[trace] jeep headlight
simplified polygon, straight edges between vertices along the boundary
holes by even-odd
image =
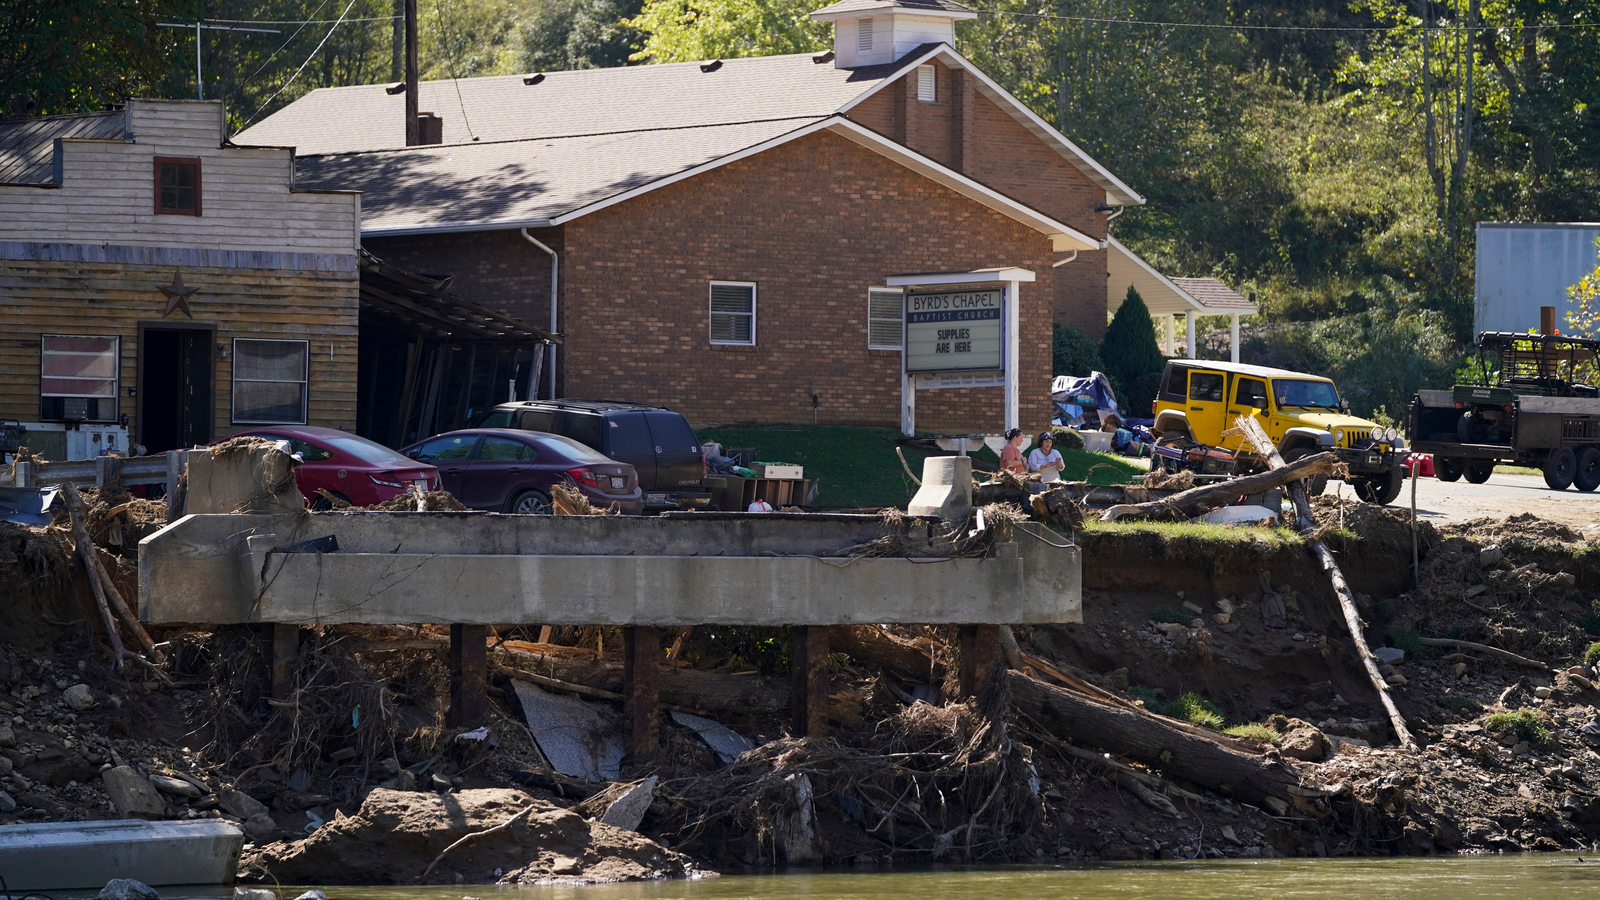
[[[1380,426],[1375,432],[1374,437],[1381,442],[1392,442],[1396,435],[1395,429]]]
[[[1345,439],[1345,432],[1341,429],[1336,429],[1333,433],[1333,435],[1335,446],[1342,446]]]

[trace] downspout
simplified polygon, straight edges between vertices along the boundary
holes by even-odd
[[[1115,211],[1109,214],[1105,224],[1109,227],[1110,222],[1122,214],[1125,210],[1125,205],[1119,205]]]
[[[1071,251],[1071,256],[1052,263],[1052,268],[1056,268],[1074,261],[1078,256],[1079,251],[1076,250]]]
[[[524,227],[519,230],[522,237],[549,255],[551,268],[550,305],[550,332],[558,333],[559,256],[554,250],[528,233],[528,229]],[[549,366],[549,387],[550,399],[556,399],[557,344],[552,343],[548,346]]]

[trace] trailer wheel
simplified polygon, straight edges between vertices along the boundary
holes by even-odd
[[[1576,470],[1573,480],[1573,485],[1580,491],[1591,492],[1600,486],[1600,450],[1593,447],[1587,447],[1578,452],[1576,459]]]
[[[1440,480],[1446,482],[1457,482],[1462,476],[1466,467],[1466,459],[1459,458],[1453,459],[1440,456],[1436,454],[1434,458],[1434,465],[1436,477]]]
[[[1465,475],[1467,482],[1474,484],[1482,484],[1488,481],[1494,471],[1494,461],[1475,461],[1468,464]]]
[[[1559,491],[1567,489],[1572,483],[1578,468],[1575,453],[1569,447],[1560,447],[1551,452],[1543,468],[1544,479],[1551,489]]]

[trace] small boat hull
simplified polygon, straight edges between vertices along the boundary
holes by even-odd
[[[0,868],[10,890],[99,889],[113,878],[131,878],[153,886],[189,884],[227,884],[234,881],[244,838],[241,829],[225,821],[211,819],[185,822],[122,820],[22,824],[0,827]]]

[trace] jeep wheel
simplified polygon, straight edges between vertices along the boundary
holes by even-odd
[[[1326,475],[1316,475],[1306,479],[1306,491],[1308,498],[1319,496],[1325,491],[1328,479]],[[1297,447],[1281,453],[1286,463],[1291,463],[1317,452],[1315,447]]]
[[[1396,467],[1384,475],[1356,479],[1353,484],[1357,494],[1363,501],[1384,505],[1393,502],[1400,494],[1404,478],[1403,469]]]
[[[1588,447],[1581,450],[1576,456],[1576,471],[1572,485],[1582,492],[1591,492],[1600,486],[1600,450],[1593,447]]]
[[[1482,484],[1488,481],[1494,471],[1494,461],[1475,461],[1468,464],[1465,475],[1467,482],[1474,484]]]
[[[1544,479],[1551,489],[1559,491],[1567,489],[1572,483],[1578,467],[1575,454],[1570,448],[1560,447],[1551,452],[1543,468]]]
[[[1434,460],[1435,475],[1438,479],[1445,482],[1456,482],[1463,476],[1466,466],[1466,459],[1455,459],[1447,458],[1435,455]]]

